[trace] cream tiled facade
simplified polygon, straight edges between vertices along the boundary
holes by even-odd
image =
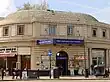
[[[48,50],[51,49],[52,51],[52,66],[55,66],[56,56],[57,52],[62,51],[68,52],[67,53],[69,58],[68,61],[68,69],[70,69],[72,68],[70,64],[71,58],[75,58],[73,57],[77,55],[84,56],[85,54],[87,58],[86,63],[86,68],[89,68],[93,61],[93,59],[91,58],[98,56],[107,57],[103,59],[106,64],[106,67],[110,66],[110,63],[107,61],[110,59],[109,55],[110,43],[110,25],[100,22],[96,19],[90,15],[81,13],[77,13],[67,12],[56,11],[52,13],[51,11],[43,11],[36,10],[38,11],[32,10],[21,10],[23,11],[18,11],[14,13],[10,14],[5,18],[0,21],[0,47],[3,48],[12,47],[16,47],[17,49],[17,56],[18,68],[21,68],[21,55],[29,55],[31,56],[30,60],[31,64],[30,62],[31,69],[42,69],[41,57],[44,57],[44,59],[46,58],[48,62],[44,62],[44,69],[46,65],[48,69],[49,67],[49,63],[47,53],[48,55]],[[53,45],[54,44],[37,45],[37,40],[48,39],[54,39],[52,38],[67,39],[73,39],[84,40],[85,47],[85,49],[83,45],[77,45],[73,44],[70,46],[66,44],[62,45],[63,44]],[[22,35],[18,35],[17,32],[17,25],[24,25],[24,34]],[[55,29],[56,29],[55,34],[53,35],[49,35],[49,25],[57,25]],[[68,24],[72,24],[73,26],[72,35],[68,35],[67,32],[67,26]],[[5,27],[8,26],[9,28],[8,36],[3,36],[3,28]],[[93,32],[93,29],[96,29],[96,37],[94,37],[92,36]],[[84,67],[84,60],[81,60],[81,66]],[[105,33],[103,33],[103,30],[105,30]],[[104,38],[103,36],[104,34]]]

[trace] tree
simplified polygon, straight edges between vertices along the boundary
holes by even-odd
[[[31,4],[28,2],[29,3],[24,3],[23,7],[20,7],[19,6],[18,11],[23,10],[47,10],[48,6],[46,3],[40,4],[41,5],[37,4]]]

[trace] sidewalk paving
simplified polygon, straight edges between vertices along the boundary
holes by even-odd
[[[109,78],[97,77],[97,78],[94,76],[90,76],[87,78],[86,78],[83,76],[69,76],[61,77],[58,79],[54,79],[53,77],[50,79],[49,76],[43,76],[45,77],[41,77],[38,79],[26,79],[26,82],[28,80],[110,80],[110,76]],[[20,81],[19,77],[18,79],[12,79],[12,76],[5,76],[4,79],[4,81]],[[0,82],[2,80],[0,76]]]

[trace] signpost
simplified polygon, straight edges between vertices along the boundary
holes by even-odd
[[[52,51],[50,50],[48,50],[48,54],[50,62],[50,80],[51,78],[51,59]]]

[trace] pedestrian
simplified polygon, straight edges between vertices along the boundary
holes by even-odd
[[[109,77],[109,74],[107,69],[105,69],[105,73],[104,77],[107,77],[105,78]]]
[[[63,66],[60,65],[59,68],[58,67],[61,77],[63,74]]]
[[[4,72],[5,74],[4,68],[1,68],[2,74],[2,81],[4,78]]]
[[[19,74],[19,70],[17,68],[15,71],[16,76],[16,80],[18,78]]]
[[[20,79],[22,79],[22,68],[20,71]]]
[[[15,77],[15,70],[16,69],[12,68],[12,79],[16,78]]]
[[[92,64],[91,67],[91,75],[94,75],[94,64]]]
[[[39,68],[37,71],[37,77],[39,80]]]

